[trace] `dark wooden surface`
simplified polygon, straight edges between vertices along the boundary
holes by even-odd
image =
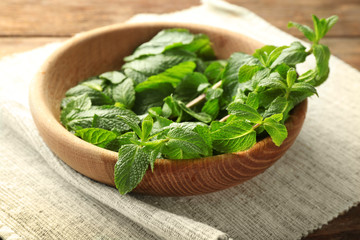
[[[78,32],[87,30],[106,25],[125,21],[134,14],[145,12],[154,13],[161,13],[175,11],[201,4],[199,0],[154,0],[150,1],[146,0],[48,0],[41,1],[34,0],[0,0],[0,57],[13,53],[24,51],[52,42],[65,40]],[[230,2],[247,8],[274,25],[296,36],[302,37],[295,29],[288,30],[286,26],[289,20],[305,23],[311,25],[311,14],[315,14],[321,17],[327,17],[336,13],[341,19],[329,33],[324,43],[330,46],[332,53],[351,65],[360,70],[360,0],[303,0],[299,1],[279,0],[227,0]],[[304,238],[310,240],[360,240],[360,206],[357,206],[333,220],[328,224]]]

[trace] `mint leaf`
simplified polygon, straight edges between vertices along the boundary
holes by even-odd
[[[172,95],[168,96],[164,99],[164,104],[162,108],[162,113],[164,117],[169,118],[170,116],[175,117],[179,117],[182,113],[182,111],[180,107],[175,100]]]
[[[274,99],[265,111],[263,115],[264,118],[266,118],[276,114],[283,114],[289,112],[287,111],[293,107],[293,106],[290,101],[288,101],[285,97],[281,96],[279,96],[275,99]]]
[[[150,160],[150,156],[149,151],[147,151],[141,146],[133,144],[128,144],[122,146],[119,150],[117,163],[115,165],[114,172],[116,189],[117,188],[121,194],[125,194],[133,190],[141,181],[145,174],[149,164]]]
[[[219,61],[215,61],[209,64],[205,70],[204,75],[208,78],[209,82],[213,84],[219,81],[220,80],[224,70],[225,66],[227,62],[222,60],[217,60]]]
[[[135,96],[134,83],[132,79],[128,78],[127,78],[120,83],[113,87],[113,92],[112,90],[113,96],[114,101],[120,103],[126,108],[132,108],[135,102]]]
[[[135,50],[133,54],[124,58],[125,61],[131,61],[145,55],[152,55],[159,54],[167,50],[180,46],[191,43],[194,39],[194,35],[190,33],[185,29],[167,29],[161,31],[149,41],[141,45]]]
[[[201,112],[203,112],[209,115],[213,121],[216,117],[217,117],[220,109],[219,103],[219,99],[213,99],[205,102],[204,106],[202,107]]]
[[[90,109],[91,107],[91,101],[87,94],[83,94],[83,95],[65,98],[66,100],[67,98],[67,102],[66,104],[62,110],[60,115],[60,119],[63,125],[69,130],[71,130],[68,125],[69,124],[67,123],[76,118],[76,114],[77,114],[81,111],[85,111]]]
[[[90,82],[85,82],[68,90],[65,95],[67,97],[72,97],[87,94],[90,99],[91,99],[92,105],[109,105],[114,103],[111,97],[102,92],[102,86],[100,85],[91,84]]]
[[[154,170],[154,164],[157,158],[161,156],[161,154],[160,153],[163,146],[167,140],[168,139],[163,139],[161,140],[157,140],[149,142],[145,142],[144,150],[148,152],[150,156],[149,159],[150,166],[152,171]]]
[[[205,125],[197,125],[194,129],[195,132],[199,134],[202,139],[203,139],[207,146],[205,156],[211,156],[213,153],[212,140],[209,126]]]
[[[118,71],[109,71],[111,72],[106,72],[100,75],[99,77],[103,79],[105,79],[109,81],[113,84],[118,84],[125,80],[126,76],[122,73]]]
[[[257,65],[244,65],[239,69],[238,80],[241,83],[249,81],[254,75],[256,72],[262,69],[262,67]]]
[[[155,84],[155,86],[159,83],[168,83],[172,84],[173,87],[176,87],[182,80],[185,76],[193,72],[197,65],[193,62],[183,62],[172,67],[167,69],[163,72],[156,75],[150,76],[147,80],[143,82],[138,84],[135,88],[136,92],[140,92],[148,88],[152,88]]]
[[[240,119],[247,120],[254,123],[261,123],[262,121],[262,117],[257,111],[257,110],[249,106],[239,102],[232,102],[227,108],[227,109],[231,115],[235,115],[236,116]]]
[[[297,73],[295,69],[296,68],[290,68],[287,73],[287,77],[286,79],[288,87],[291,88],[295,82],[297,78]]]
[[[265,45],[265,46],[259,49],[255,50],[255,54],[254,52],[253,56],[259,59],[263,67],[268,67],[268,61],[270,53],[275,49],[276,49],[276,47],[271,45]]]
[[[279,73],[275,72],[273,73],[271,73],[269,77],[262,79],[258,84],[259,87],[265,87],[273,89],[287,89],[287,86],[282,78]]]
[[[295,27],[304,34],[305,37],[312,42],[315,41],[316,37],[314,31],[308,26],[297,23],[295,22],[291,22],[291,20],[288,24],[288,28]]]
[[[137,92],[135,96],[135,103],[133,108],[134,112],[140,115],[146,113],[149,108],[155,107],[159,107],[163,105],[163,99],[165,98],[174,92],[174,89],[170,83],[157,83],[157,84],[147,88],[140,92]]]
[[[316,61],[316,65],[317,75],[313,85],[318,86],[324,82],[327,78],[329,73],[329,67],[330,51],[328,47],[324,45],[318,44],[317,44],[313,46],[313,53],[315,57]]]
[[[290,66],[295,66],[296,64],[304,62],[307,55],[306,48],[299,42],[294,42],[292,43],[291,43],[290,47],[283,49],[281,53],[271,65],[271,68],[275,68],[278,65],[284,63]]]
[[[221,153],[229,153],[243,151],[248,149],[252,147],[256,142],[256,133],[252,126],[242,120],[231,121],[226,124],[217,124],[217,122],[212,122],[210,132],[211,130],[211,137],[213,141],[213,146],[215,150]]]
[[[237,83],[239,76],[239,71],[242,66],[246,64],[247,65],[259,65],[260,61],[256,58],[250,55],[243,53],[233,53],[230,57],[226,66],[225,66],[222,78],[224,79],[224,82],[229,82],[236,81]]]
[[[112,106],[108,106],[92,106],[89,110],[79,112],[73,115],[67,124],[68,128],[72,130],[76,130],[84,128],[100,128],[111,131],[114,129],[119,132],[123,132],[131,129],[116,116],[125,116],[135,122],[139,123],[140,121],[136,115],[130,110],[125,109]]]
[[[118,135],[113,132],[106,130],[98,128],[88,128],[84,129],[76,130],[75,135],[86,141],[99,147],[103,148],[109,143],[117,137],[117,136]]]
[[[131,128],[137,135],[140,139],[143,139],[143,133],[139,126],[137,121],[134,121],[126,116],[119,116],[121,115],[117,116],[117,118],[118,118]]]
[[[258,109],[259,105],[259,95],[255,92],[250,92],[248,95],[247,99],[246,100],[246,105],[247,105],[254,109]]]
[[[290,91],[295,92],[302,92],[307,94],[307,96],[312,96],[310,95],[314,94],[318,95],[316,90],[311,84],[304,82],[297,82],[299,83],[295,83],[290,90]]]
[[[214,88],[216,89],[209,88],[206,92],[206,99],[209,100],[217,99],[221,97],[223,93],[223,89],[219,88]]]
[[[147,115],[142,122],[142,131],[141,138],[143,141],[147,141],[148,138],[152,130],[154,122],[153,121],[153,117],[152,119],[151,115]]]
[[[189,127],[182,125],[178,124],[171,128],[167,135],[168,140],[165,144],[162,149],[162,153],[169,159],[187,159],[198,158],[203,156],[207,156],[209,152],[208,145],[206,141],[202,137],[199,133],[189,129]]]
[[[196,57],[195,54],[187,51],[181,50],[172,49],[161,54],[155,55],[151,55],[140,58],[127,63],[122,66],[126,75],[134,80],[136,84],[144,81],[149,77],[163,72],[169,68],[177,65],[182,62],[191,61],[195,61]]]
[[[211,122],[212,119],[210,115],[204,112],[202,112],[198,113],[194,111],[187,107],[186,106],[183,102],[179,101],[177,101],[177,103],[184,112],[185,112],[196,119],[202,122],[207,123]]]
[[[317,16],[313,15],[312,14],[312,18],[314,23],[314,29],[316,37],[315,41],[312,41],[316,44],[318,43],[333,26],[336,22],[337,22],[338,18],[337,16],[332,16],[326,19],[319,19]]]
[[[126,144],[134,144],[139,145],[139,141],[137,135],[133,132],[128,132],[116,137],[116,138],[105,145],[105,148],[112,151],[118,152],[121,147],[122,146]]]
[[[206,76],[201,73],[197,72],[195,72],[185,76],[176,88],[174,96],[178,99],[185,102],[191,101],[193,99],[198,95],[198,87],[202,84],[208,84],[208,80],[207,80]]]
[[[288,134],[285,125],[278,122],[271,118],[266,118],[263,125],[265,129],[268,133],[275,144],[276,146],[280,146],[285,139],[286,139]]]
[[[211,60],[215,58],[214,50],[212,49],[212,45],[208,36],[204,34],[199,34],[195,35],[194,40],[190,43],[182,46],[176,47],[185,50],[196,53],[198,57],[203,59],[210,60]]]

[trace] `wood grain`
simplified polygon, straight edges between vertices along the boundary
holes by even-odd
[[[193,5],[198,5],[200,1],[185,0],[161,1],[134,0],[130,1],[120,0],[109,0],[104,4],[103,0],[73,1],[49,0],[45,1],[31,0],[0,0],[0,56],[29,49],[51,41],[53,36],[55,41],[60,37],[68,37],[78,32],[125,20],[137,13],[144,12],[162,13],[184,9]],[[285,0],[229,0],[227,1],[247,8],[279,28],[299,37],[299,33],[294,29],[287,30],[286,23],[291,20],[312,25],[309,18],[310,14],[316,14],[322,17],[326,17],[336,13],[341,19],[330,33],[325,42],[330,46],[332,52],[343,60],[356,68],[360,70],[360,13],[360,0],[316,0],[289,1]],[[348,212],[337,218],[304,239],[321,240],[356,240],[360,239],[360,206],[353,208]]]

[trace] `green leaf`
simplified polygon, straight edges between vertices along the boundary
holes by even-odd
[[[111,72],[106,72],[100,75],[99,77],[103,79],[105,79],[109,81],[113,84],[118,84],[125,80],[126,76],[122,73],[118,71],[109,71]]]
[[[277,113],[279,114],[274,114],[269,117],[270,118],[276,121],[277,122],[281,122],[279,121],[283,120],[283,114],[281,113]]]
[[[275,72],[280,73],[278,74],[282,77],[280,78],[286,79],[287,77],[287,73],[290,68],[287,64],[283,63],[281,64],[276,66],[273,70]]]
[[[287,86],[282,78],[279,73],[273,72],[275,73],[271,73],[270,76],[261,80],[258,85],[260,87],[267,87],[273,89],[287,89]]]
[[[255,53],[252,55],[257,58],[258,58],[263,66],[264,67],[268,67],[268,65],[267,64],[270,53],[275,49],[276,49],[276,47],[271,45],[265,45],[265,46],[259,49],[255,50]]]
[[[196,57],[195,54],[188,51],[172,49],[161,54],[155,55],[151,55],[143,57],[139,59],[134,60],[123,65],[122,69],[123,68],[126,75],[134,80],[136,84],[144,81],[149,77],[164,72],[165,70],[177,65],[182,62],[195,61]]]
[[[179,101],[177,101],[177,103],[184,112],[185,112],[196,119],[202,122],[207,123],[211,122],[212,118],[210,115],[204,112],[202,112],[198,113],[194,111],[187,107],[186,106],[183,102]]]
[[[100,147],[104,148],[106,145],[117,137],[117,136],[118,135],[113,132],[106,130],[98,128],[84,128],[86,129],[81,129],[76,131],[75,135],[86,141],[99,147]]]
[[[212,139],[211,136],[210,129],[208,125],[197,125],[194,129],[195,132],[199,134],[202,139],[203,139],[207,146],[206,151],[207,149],[207,151],[204,156],[209,156],[213,155]]]
[[[227,62],[222,60],[217,60],[219,61],[215,61],[209,64],[205,70],[204,75],[208,78],[209,82],[213,84],[219,81],[220,80],[224,70],[225,66]]]
[[[103,105],[105,106],[92,106],[89,110],[79,112],[73,115],[67,125],[71,130],[76,130],[84,128],[100,128],[105,129],[111,131],[115,129],[119,132],[123,132],[131,129],[127,125],[116,116],[125,116],[135,122],[139,123],[140,121],[138,117],[130,110],[124,109],[113,106],[109,106]]]
[[[270,117],[271,115],[287,113],[287,111],[288,109],[293,107],[290,101],[288,101],[285,97],[281,96],[279,96],[275,99],[274,99],[265,111],[263,115],[264,118]]]
[[[271,65],[271,68],[275,68],[278,65],[284,63],[290,66],[295,66],[296,64],[304,62],[307,55],[306,48],[299,42],[294,42],[292,43],[291,43],[290,47],[283,49],[281,53]]]
[[[147,115],[143,121],[142,122],[142,135],[141,139],[144,141],[148,141],[147,140],[152,130],[154,122],[153,121],[153,117],[152,119],[151,115]]]
[[[120,83],[113,87],[113,100],[114,98],[115,102],[120,103],[126,108],[131,109],[135,102],[135,96],[134,83],[132,79],[128,78],[127,78]]]
[[[305,37],[312,42],[316,39],[314,31],[309,27],[310,26],[300,24],[295,22],[291,22],[291,20],[288,24],[288,28],[295,27],[304,34]]]
[[[117,188],[121,194],[125,194],[131,191],[140,183],[144,176],[148,167],[150,161],[151,161],[149,152],[144,149],[144,147],[133,144],[128,144],[123,146],[119,149],[118,160],[115,166],[115,170],[114,172],[116,189]]]
[[[157,158],[160,157],[160,152],[167,139],[163,139],[161,140],[157,140],[149,142],[145,142],[144,145],[145,143],[144,149],[148,152],[150,156],[149,161],[152,172],[154,169],[154,164]]]
[[[301,92],[305,93],[309,96],[312,96],[310,95],[314,94],[318,95],[316,90],[311,84],[304,82],[297,82],[299,83],[295,83],[290,90],[290,91],[295,92]]]
[[[91,107],[91,101],[87,94],[77,96],[65,98],[67,99],[67,103],[66,104],[62,110],[60,115],[60,119],[62,123],[67,129],[72,129],[68,127],[68,122],[76,118],[76,114],[80,112],[81,111],[85,111],[90,109]]]
[[[229,82],[236,81],[237,83],[239,76],[239,71],[242,66],[246,64],[247,65],[251,66],[252,65],[259,65],[260,61],[256,58],[250,55],[243,53],[238,53],[233,53],[230,57],[226,66],[225,67],[222,78],[223,78],[225,82]]]
[[[251,66],[247,65],[243,65],[239,70],[239,73],[238,77],[239,77],[238,81],[241,83],[249,81],[254,75],[256,72],[262,69],[262,67],[257,65],[253,65]]]
[[[221,97],[223,93],[223,89],[219,88],[214,88],[216,89],[209,88],[206,92],[206,99],[209,100],[217,99]]]
[[[162,113],[164,117],[168,118],[171,117],[169,116],[176,117],[180,116],[182,111],[180,107],[175,100],[172,95],[168,96],[164,99],[164,104],[162,108]]]
[[[317,16],[313,15],[312,14],[312,18],[314,23],[314,28],[316,37],[315,41],[312,41],[316,44],[320,41],[333,26],[338,20],[338,17],[334,15],[326,19],[319,19]]]
[[[202,107],[201,112],[203,112],[209,115],[210,115],[212,120],[216,119],[216,118],[218,115],[220,108],[219,103],[219,99],[213,99],[205,102],[204,106]]]
[[[134,112],[140,115],[146,113],[149,108],[155,107],[159,107],[163,105],[163,99],[170,95],[174,92],[174,89],[170,83],[157,83],[156,85],[152,85],[151,88],[149,87],[140,92],[136,93],[135,103],[133,108]]]
[[[194,72],[184,77],[177,87],[176,87],[174,96],[178,99],[185,102],[191,101],[193,99],[198,96],[198,88],[200,84],[207,84],[208,82],[206,76],[201,73],[197,72]]]
[[[213,142],[213,146],[215,150],[221,153],[229,153],[243,151],[248,149],[252,147],[256,142],[256,133],[252,126],[242,120],[235,120],[225,124],[218,124],[214,121],[211,125],[211,135]]]
[[[191,43],[194,39],[194,35],[190,33],[185,29],[166,29],[161,31],[149,41],[141,45],[135,50],[133,54],[124,58],[125,61],[132,61],[142,56],[159,54],[167,50],[187,44]]]
[[[111,97],[102,92],[102,87],[99,85],[90,87],[91,84],[89,82],[87,83],[78,85],[68,90],[65,95],[67,97],[72,97],[87,94],[90,99],[91,99],[92,105],[110,105],[114,103]]]
[[[240,119],[246,120],[255,123],[261,123],[262,121],[262,116],[258,113],[256,109],[252,108],[252,107],[239,102],[232,102],[227,108],[227,109],[231,115],[235,115],[236,116]]]
[[[128,144],[134,144],[139,145],[139,141],[136,134],[133,132],[128,132],[119,136],[105,145],[105,148],[112,151],[118,152],[121,147],[122,146]]]
[[[316,61],[317,77],[316,77],[314,86],[318,86],[324,82],[327,78],[329,73],[329,61],[331,53],[328,47],[324,45],[318,44],[314,45],[313,46],[313,53],[315,57]]]
[[[265,90],[258,93],[259,97],[259,106],[262,107],[267,108],[271,103],[275,99],[279,96],[283,95],[284,93],[285,92],[281,89],[270,89],[272,88]]]
[[[106,86],[105,81],[100,79],[89,79],[84,81],[83,82],[79,84],[85,86],[86,86],[92,89],[97,91],[102,92],[104,87]]]
[[[265,129],[268,133],[275,144],[276,146],[280,146],[285,139],[286,139],[288,134],[285,125],[278,122],[271,118],[266,118],[264,121],[264,127]]]
[[[297,78],[297,73],[295,69],[296,68],[290,68],[287,73],[287,75],[286,79],[288,87],[291,88],[295,82]]]
[[[208,144],[202,137],[199,133],[189,129],[190,128],[183,125],[177,124],[168,132],[167,137],[170,141],[166,142],[162,149],[162,153],[169,159],[188,159],[197,158],[205,156],[209,153]]]
[[[276,59],[280,56],[284,49],[286,49],[290,47],[288,46],[282,46],[275,48],[270,54],[266,63],[266,67],[270,67]]]
[[[172,84],[173,87],[176,87],[182,80],[185,76],[193,72],[197,65],[193,62],[183,62],[168,69],[167,69],[163,72],[156,75],[151,76],[145,81],[138,84],[135,89],[136,92],[141,92],[148,88],[151,88],[159,83],[168,83]]]
[[[143,139],[143,133],[139,126],[139,123],[134,121],[131,119],[125,116],[117,116],[117,118],[118,118],[131,128],[137,135],[140,139]]]
[[[250,92],[247,97],[246,101],[246,105],[247,105],[254,109],[258,109],[259,105],[259,95],[255,92]]]
[[[191,43],[181,46],[177,47],[191,52],[192,52],[196,53],[198,57],[203,59],[210,60],[214,59],[215,57],[214,51],[212,47],[212,44],[208,36],[204,34],[199,34],[195,35],[194,39]]]

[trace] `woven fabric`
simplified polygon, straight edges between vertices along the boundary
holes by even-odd
[[[241,185],[219,192],[200,196],[167,198],[129,194],[122,197],[115,189],[95,182],[75,172],[53,155],[39,136],[28,109],[27,96],[29,82],[44,61],[62,43],[54,43],[32,51],[7,57],[0,60],[1,83],[0,88],[0,227],[0,237],[6,239],[195,239],[298,239],[321,226],[358,203],[360,199],[360,132],[357,127],[360,122],[360,97],[357,92],[360,88],[360,73],[337,58],[332,57],[330,63],[331,73],[327,82],[318,89],[320,98],[310,97],[307,116],[303,129],[294,145],[283,157],[264,173]],[[142,14],[134,17],[131,21],[168,21],[201,23],[221,27],[247,35],[264,43],[278,45],[288,44],[296,39],[272,26],[246,9],[234,6],[221,1],[208,0],[201,6],[174,13],[162,15]],[[303,64],[302,69],[312,67],[312,59]]]

